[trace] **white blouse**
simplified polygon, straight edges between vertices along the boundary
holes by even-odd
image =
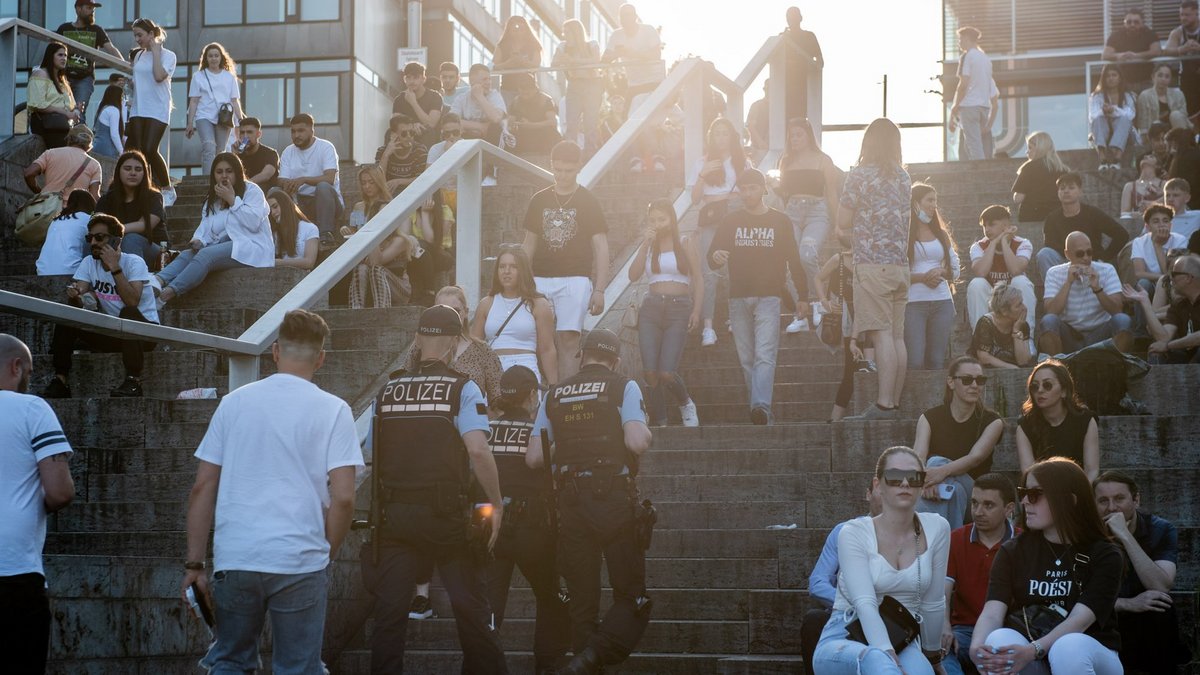
[[[274,236],[268,220],[269,208],[262,190],[254,182],[246,181],[244,197],[236,197],[231,207],[217,210],[211,214],[205,213],[193,237],[209,244],[219,241],[227,235],[232,242],[232,259],[251,267],[274,267],[275,247]]]

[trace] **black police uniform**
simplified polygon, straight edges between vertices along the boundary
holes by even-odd
[[[468,378],[438,361],[426,361],[413,372],[398,371],[382,390],[376,401],[374,470],[379,473],[373,513],[377,519],[371,546],[363,548],[363,576],[376,601],[375,623],[371,641],[373,674],[402,673],[408,613],[418,575],[433,563],[450,597],[464,659],[463,673],[507,673],[505,658],[494,628],[486,595],[483,564],[471,555],[467,541],[471,509],[469,456],[456,424]]]
[[[578,373],[553,387],[546,397],[546,416],[554,435],[553,464],[556,478],[559,520],[558,565],[567,585],[572,623],[572,650],[577,654],[590,645],[602,665],[619,663],[627,658],[639,641],[649,621],[649,601],[645,592],[645,557],[637,532],[636,456],[626,449],[620,411],[628,379],[600,364],[585,364]],[[598,625],[601,560],[606,560],[614,603]]]
[[[500,487],[505,502],[504,519],[487,576],[488,595],[498,629],[502,624],[514,567],[518,567],[531,586],[536,600],[536,616],[534,642],[535,671],[539,673],[551,668],[567,651],[570,635],[570,618],[565,604],[559,594],[558,574],[555,565],[555,537],[551,527],[545,473],[527,468],[525,458],[533,427],[532,421],[505,415],[490,423],[490,446],[497,465]]]

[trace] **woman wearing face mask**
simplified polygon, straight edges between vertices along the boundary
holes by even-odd
[[[880,494],[882,511],[879,516],[864,516],[845,522],[838,538],[839,574],[833,612],[825,626],[813,658],[814,671],[826,675],[911,675],[946,674],[941,661],[946,653],[940,647],[945,608],[945,577],[949,554],[949,524],[940,515],[916,512],[916,504],[927,475],[920,457],[910,448],[898,446],[886,449],[878,459],[872,487]],[[879,607],[889,595],[921,623],[919,636],[896,653]],[[851,636],[850,628],[859,628],[866,644]]]
[[[919,370],[926,369],[935,370],[944,367],[955,316],[951,282],[960,279],[960,260],[937,208],[937,193],[930,185],[918,183],[912,186],[912,208],[908,246],[911,278],[906,306],[904,331],[909,369]]]
[[[1117,544],[1111,543],[1098,513],[1089,479],[1073,460],[1052,456],[1028,467],[1017,491],[1024,515],[1023,532],[1002,545],[992,564],[987,600],[974,628],[969,655],[981,673],[1036,675],[1119,675],[1124,672],[1118,653],[1120,638],[1115,607],[1125,561]],[[1005,617],[1015,610],[1028,617],[1033,606],[1049,607],[1064,618],[1046,634],[1028,628],[1014,629]]]
[[[275,241],[268,219],[269,208],[262,190],[255,184],[245,179],[241,161],[235,154],[226,152],[216,156],[210,172],[209,189],[202,211],[202,219],[187,249],[152,279],[152,284],[161,289],[158,300],[160,307],[199,286],[210,272],[243,267],[273,267],[275,263]]]
[[[1066,457],[1082,466],[1090,481],[1098,477],[1100,456],[1097,418],[1077,397],[1073,379],[1067,367],[1061,362],[1053,359],[1037,364],[1028,378],[1029,398],[1024,402],[1016,437],[1017,454],[1022,471],[1026,471],[1036,462],[1054,456]]]
[[[132,59],[132,73],[133,95],[129,121],[126,127],[127,139],[126,148],[141,151],[149,161],[155,186],[167,193],[166,200],[169,205],[174,203],[174,191],[171,187],[166,163],[159,151],[159,145],[169,125],[172,105],[171,79],[176,66],[176,54],[163,46],[166,36],[165,31],[150,19],[140,18],[132,23],[132,34],[138,50]]]

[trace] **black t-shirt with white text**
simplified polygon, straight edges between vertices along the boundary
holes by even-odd
[[[96,24],[82,28],[74,26],[73,22],[65,22],[56,29],[56,33],[92,48],[99,49],[110,43],[110,39],[105,30]],[[94,75],[94,60],[69,51],[68,55],[67,74],[70,79],[80,79]]]
[[[580,185],[571,196],[558,195],[552,186],[534,194],[530,201],[524,220],[525,229],[537,236],[537,246],[532,263],[534,275],[541,277],[591,277],[593,259],[592,236],[608,232],[605,217],[596,196]]]
[[[1068,612],[1080,602],[1094,613],[1096,620],[1084,632],[1108,648],[1120,650],[1120,639],[1114,607],[1121,584],[1125,558],[1117,545],[1107,541],[1097,541],[1083,550],[1060,544],[1050,544],[1039,531],[1028,530],[1002,545],[993,562],[987,596],[988,601],[996,600],[1005,603],[1010,611],[1031,605],[1058,606]],[[1076,561],[1077,553],[1085,553],[1090,559],[1085,566]]]
[[[763,214],[753,214],[745,210],[737,210],[727,215],[720,225],[706,254],[711,265],[713,251],[724,250],[730,253],[728,262],[730,285],[729,297],[783,297],[786,280],[785,271],[790,270],[800,297],[807,297],[807,287],[791,222],[787,216],[776,210],[768,208]]]

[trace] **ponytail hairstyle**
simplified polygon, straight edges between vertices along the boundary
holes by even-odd
[[[65,205],[60,214],[55,220],[66,219],[72,218],[75,214],[80,213],[92,214],[95,210],[96,206],[96,201],[94,197],[88,190],[82,189],[73,189],[68,196]]]
[[[661,198],[650,201],[646,212],[655,211],[667,214],[671,222],[671,236],[677,267],[680,273],[684,275],[690,274],[690,264],[684,251],[678,226],[677,218],[673,204],[669,199]],[[656,235],[650,246],[648,254],[652,272],[656,274],[661,271],[659,260],[661,253],[659,239]]]

